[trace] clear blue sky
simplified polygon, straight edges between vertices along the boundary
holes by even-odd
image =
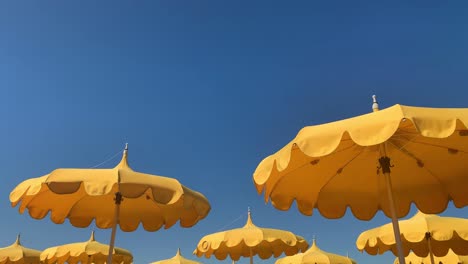
[[[327,220],[317,213],[310,217],[302,216],[295,208],[282,213],[263,201],[252,184],[252,173],[262,158],[276,151],[291,139],[303,126],[332,121],[371,111],[371,94],[377,94],[382,108],[396,104],[442,107],[468,107],[468,3],[461,1],[387,1],[383,5],[377,1],[205,1],[4,1],[0,3],[0,89],[1,151],[0,222],[1,230],[0,247],[13,242],[17,233],[21,232],[25,246],[41,249],[59,244],[87,240],[93,227],[78,229],[69,224],[55,225],[48,219],[34,220],[10,207],[8,195],[18,183],[28,178],[40,176],[60,167],[91,167],[104,161],[129,143],[129,161],[134,170],[177,178],[184,184],[205,194],[212,204],[211,214],[192,229],[174,228],[151,233],[140,229],[132,233],[117,232],[117,245],[132,250],[137,264],[173,257],[178,247],[188,259],[201,236],[226,228],[234,228],[244,225],[248,205],[252,208],[255,223],[260,226],[290,230],[311,240],[314,234],[323,250],[351,256],[361,264],[392,263],[394,257],[389,254],[375,257],[357,252],[354,242],[361,231],[389,222],[380,212],[371,222],[358,221],[350,214],[339,220]],[[450,207],[443,215],[468,217],[468,210]],[[97,230],[96,238],[108,244],[110,230]],[[112,167],[118,162],[118,158],[101,166]],[[221,263],[213,259],[199,259],[205,263]],[[260,263],[275,263],[273,258]]]

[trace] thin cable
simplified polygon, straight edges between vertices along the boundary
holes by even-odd
[[[231,222],[225,225],[216,231],[217,232],[219,232],[223,230],[227,227],[233,224],[238,221],[243,217],[245,216],[245,213],[242,214],[237,218]]]
[[[100,163],[94,166],[93,166],[89,168],[96,168],[110,161],[116,157],[117,155],[122,153],[122,150],[120,150],[111,157]]]

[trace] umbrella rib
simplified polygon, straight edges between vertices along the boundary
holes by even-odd
[[[445,146],[429,143],[417,141],[412,141],[412,143],[415,143],[423,145],[435,147],[445,149],[451,149]],[[456,150],[465,154],[468,153],[467,151],[459,149]]]
[[[322,159],[333,154],[339,153],[350,149],[358,145],[354,143],[354,144],[350,146],[339,150],[340,151],[333,152],[330,154],[323,156],[319,157],[315,157],[317,158],[321,158]],[[293,172],[310,164],[311,163],[307,162],[300,166],[299,166],[293,170],[292,170],[287,173],[286,173],[282,175],[286,176]],[[302,153],[311,158],[315,158],[313,157],[307,155],[299,149]]]
[[[333,176],[329,177],[326,183],[322,185],[322,189],[321,187],[318,193],[318,197],[322,191],[333,179],[335,177],[340,174],[342,173],[337,171]],[[340,169],[341,170],[342,170],[354,160],[363,153],[364,149],[363,147],[362,150],[353,157],[346,162]]]
[[[416,155],[415,155],[404,147],[406,145],[411,142],[412,143],[414,143],[425,144],[420,142],[409,140],[408,138],[408,143],[403,146],[400,147],[394,144],[393,142],[389,141],[390,144],[394,146],[404,154],[413,159],[417,162],[423,162],[419,159],[418,159]],[[423,168],[438,182],[441,187],[442,185],[444,190],[447,194],[448,193],[445,187],[442,183],[440,179],[429,169],[428,169],[426,165],[424,165]],[[436,147],[445,148],[445,147],[435,145],[431,144],[426,144],[424,145],[428,145]]]

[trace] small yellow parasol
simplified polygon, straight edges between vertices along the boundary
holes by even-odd
[[[298,253],[299,251],[304,252],[308,247],[307,240],[288,231],[266,228],[260,228],[253,224],[251,217],[251,213],[249,208],[247,223],[241,228],[234,229],[221,232],[214,233],[206,236],[201,239],[193,253],[199,257],[204,256],[209,258],[213,255],[220,260],[224,260],[229,255],[232,260],[239,260],[240,257],[250,257],[250,263],[253,264],[253,256],[257,255],[262,259],[267,259],[272,256],[277,257],[284,253],[289,256]]]
[[[312,245],[306,252],[297,254],[292,256],[285,257],[277,260],[274,264],[357,264],[354,260],[346,256],[342,256],[324,251],[317,247],[315,239],[314,238]]]
[[[126,145],[121,162],[113,169],[57,169],[44,176],[27,180],[19,184],[10,194],[10,200],[13,207],[20,204],[19,209],[20,213],[24,213],[27,208],[30,216],[36,219],[43,219],[50,211],[50,219],[57,224],[61,224],[68,218],[72,225],[78,227],[88,227],[94,219],[98,228],[112,228],[108,258],[110,263],[113,250],[117,224],[124,231],[130,232],[136,230],[141,222],[144,229],[148,231],[156,231],[162,227],[169,228],[179,221],[181,227],[190,227],[207,216],[211,208],[209,202],[203,195],[184,186],[175,179],[136,172],[129,167],[127,160],[128,147]]]
[[[74,243],[57,246],[45,249],[40,256],[41,261],[46,264],[61,264],[65,263],[74,264],[80,263],[87,264],[95,263],[96,264],[105,264],[108,256],[109,246],[98,242],[95,240],[94,231],[93,231],[89,240],[84,242]],[[133,257],[130,251],[120,248],[114,246],[112,257],[112,263],[117,264],[129,264],[133,262]]]
[[[175,256],[169,259],[162,260],[150,263],[151,264],[202,264],[199,262],[187,259],[181,255],[180,248],[179,248]]]
[[[399,221],[404,252],[404,255],[408,255],[411,249],[418,257],[424,257],[429,255],[431,259],[434,255],[440,257],[447,255],[450,248],[455,254],[462,255],[468,255],[468,219],[448,217],[442,217],[435,215],[430,215],[418,212],[414,216],[406,220]],[[390,249],[396,256],[398,254],[391,224],[387,224],[361,233],[356,242],[357,248],[362,251],[364,250],[371,255],[382,254]],[[432,264],[437,263],[433,261]]]
[[[454,253],[453,251],[449,250],[447,254],[447,255],[440,257],[435,257],[435,263],[440,264],[467,264],[468,262],[468,256],[461,256]],[[412,264],[430,264],[431,262],[430,258],[429,256],[425,257],[420,257],[414,254],[415,253],[410,253],[405,259],[407,263]],[[397,257],[394,262],[394,264],[399,264],[399,261]]]
[[[40,258],[41,251],[24,247],[20,244],[20,235],[18,235],[16,241],[11,245],[7,247],[0,248],[0,264],[37,264],[41,263]]]

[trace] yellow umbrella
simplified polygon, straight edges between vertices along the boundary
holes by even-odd
[[[11,245],[7,247],[0,248],[0,264],[39,264],[40,260],[39,255],[40,257],[41,252],[37,250],[23,247],[20,242],[20,235],[18,235],[16,241]]]
[[[13,207],[20,203],[19,210],[21,214],[28,208],[30,216],[36,219],[42,219],[50,212],[52,222],[62,224],[67,217],[72,225],[78,227],[88,227],[94,219],[98,228],[112,228],[109,252],[109,264],[114,243],[117,223],[123,231],[134,231],[141,224],[146,231],[156,231],[163,226],[167,229],[179,221],[182,227],[191,227],[208,214],[211,208],[209,202],[203,195],[184,186],[175,179],[136,172],[129,167],[127,160],[127,149],[126,145],[121,162],[114,169],[57,169],[44,176],[27,180],[19,184],[10,194],[10,199]]]
[[[461,256],[454,253],[453,251],[449,250],[447,254],[448,255],[446,255],[442,257],[435,257],[435,263],[442,264],[468,264],[468,256]],[[412,264],[427,264],[431,263],[430,260],[429,256],[423,258],[418,256],[413,253],[410,253],[405,259],[407,263]],[[397,257],[394,262],[394,264],[399,264],[399,261]]]
[[[182,256],[180,252],[180,248],[179,248],[176,254],[173,258],[163,260],[150,263],[151,264],[202,264],[199,262],[187,259]]]
[[[275,229],[257,227],[252,222],[250,210],[249,209],[247,223],[241,228],[234,229],[216,233],[205,236],[201,239],[193,253],[199,257],[204,256],[209,258],[213,255],[220,260],[226,259],[228,255],[234,260],[238,261],[240,257],[250,257],[250,263],[253,263],[253,256],[257,255],[262,259],[266,259],[272,256],[277,257],[284,253],[287,255],[293,255],[300,251],[304,252],[308,247],[307,241],[291,232]]]
[[[428,215],[418,211],[411,219],[399,221],[404,252],[404,255],[408,255],[411,249],[416,255],[421,257],[434,255],[439,257],[447,255],[450,248],[455,254],[462,255],[468,255],[468,219],[447,217],[440,217],[436,215]],[[387,224],[361,233],[356,242],[357,247],[360,251],[364,250],[371,255],[382,254],[390,249],[397,256],[396,242],[394,238],[391,224]]]
[[[253,177],[258,193],[264,192],[266,202],[269,198],[275,207],[281,210],[288,210],[295,199],[299,210],[304,214],[311,215],[314,208],[318,209],[322,215],[328,218],[341,218],[349,207],[356,218],[363,220],[370,220],[378,210],[382,210],[387,216],[391,216],[399,252],[402,252],[397,218],[408,214],[412,202],[424,213],[439,213],[445,210],[450,199],[459,208],[468,205],[468,180],[466,166],[468,159],[468,109],[425,108],[397,105],[380,111],[374,96],[373,113],[326,124],[303,128],[293,140],[276,153],[266,158],[258,165]],[[404,263],[403,255],[399,254],[400,262]]]
[[[315,240],[314,240],[312,245],[306,252],[297,254],[292,256],[285,257],[277,260],[274,264],[357,264],[354,260],[348,257],[342,256],[324,251],[317,247]]]
[[[105,263],[108,256],[109,246],[100,243],[95,240],[94,231],[93,231],[89,240],[85,242],[67,244],[45,249],[40,256],[40,260],[47,264],[60,264],[67,263],[71,264],[82,263],[86,264],[97,263]],[[117,264],[129,264],[133,262],[133,257],[130,251],[120,248],[114,246],[112,257],[112,263]]]

